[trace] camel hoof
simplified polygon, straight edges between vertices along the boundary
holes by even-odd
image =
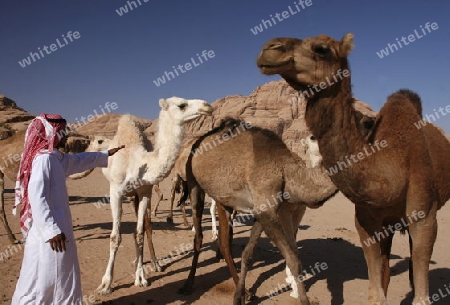
[[[295,280],[294,276],[289,276],[285,278],[286,283],[288,284],[292,284]]]
[[[212,241],[214,241],[218,239],[218,232],[219,231],[215,230],[213,231],[212,232]]]
[[[147,280],[145,279],[143,279],[139,280],[137,278],[134,284],[135,286],[140,287],[145,287],[149,286],[149,284]]]
[[[104,285],[100,285],[96,290],[97,293],[101,295],[107,295],[111,293],[112,291],[111,287],[104,287]]]
[[[174,223],[172,217],[167,217],[166,219],[167,223],[172,224]]]
[[[246,289],[245,294],[245,301],[248,302],[252,300],[254,296],[254,294],[250,292],[250,291]]]
[[[245,305],[246,303],[251,301],[254,295],[247,290],[246,290],[244,295],[242,296],[235,296],[233,304],[236,305]]]

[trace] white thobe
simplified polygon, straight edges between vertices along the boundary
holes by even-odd
[[[70,175],[96,167],[106,167],[108,160],[108,151],[88,152],[76,154],[64,154],[55,150],[50,154],[38,154],[33,161],[31,175],[28,188],[28,192],[32,215],[32,224],[26,239],[23,259],[20,274],[12,300],[12,305],[26,304],[41,305],[74,305],[82,304],[82,295],[79,265],[66,184],[66,177]],[[50,244],[46,241],[63,232],[68,240],[65,252],[57,252],[52,250]]]

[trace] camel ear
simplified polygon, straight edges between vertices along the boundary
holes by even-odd
[[[168,102],[164,99],[160,99],[159,102],[160,107],[164,110],[166,110],[170,107],[169,106]]]
[[[340,55],[343,57],[347,57],[350,53],[354,47],[353,40],[354,39],[354,35],[351,33],[346,33],[348,34],[344,35],[340,42]]]

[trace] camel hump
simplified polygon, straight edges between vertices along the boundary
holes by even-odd
[[[416,93],[408,89],[400,89],[388,97],[389,101],[392,98],[401,96],[406,98],[409,100],[416,110],[420,117],[422,117],[422,102],[420,96]]]
[[[225,117],[219,126],[216,127],[212,129],[199,138],[200,139],[196,142],[200,142],[205,138],[209,136],[224,130],[233,130],[237,127],[241,125],[243,122],[242,120],[230,117]]]

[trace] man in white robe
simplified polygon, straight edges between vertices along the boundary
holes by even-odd
[[[52,122],[51,115],[40,115],[37,122],[31,123],[29,129],[38,126],[38,130],[27,132],[25,148],[22,157],[20,174],[28,171],[22,169],[22,163],[26,163],[27,153],[27,143],[34,134],[43,134],[42,126],[46,126],[45,139],[47,145],[32,156],[30,178],[18,179],[18,186],[25,186],[19,195],[21,200],[27,194],[29,205],[21,216],[22,230],[26,239],[24,254],[21,270],[12,301],[13,305],[35,304],[74,305],[81,305],[83,301],[79,265],[66,184],[65,181],[67,176],[96,167],[106,167],[108,156],[112,155],[122,147],[100,152],[89,152],[70,155],[61,153],[55,148],[50,147],[62,139],[59,131],[63,130],[62,126],[54,124],[52,131],[47,122]],[[34,144],[29,146],[37,147],[38,139]],[[28,185],[20,183],[28,179]],[[64,119],[57,116],[59,122]]]

